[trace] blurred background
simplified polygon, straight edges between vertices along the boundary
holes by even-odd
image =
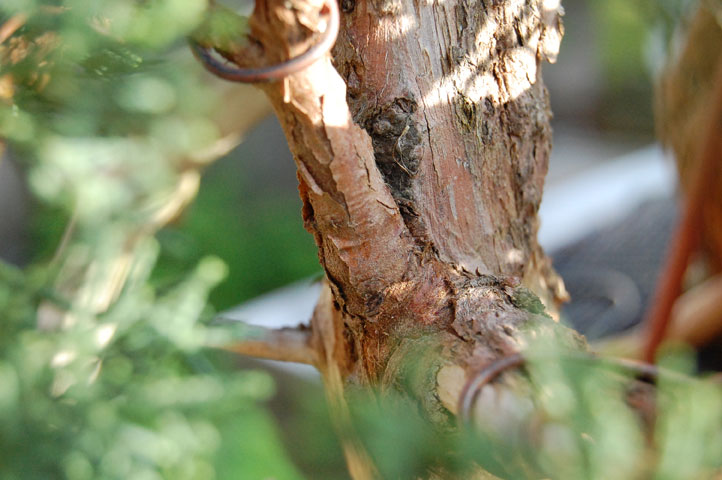
[[[676,24],[688,1],[565,0],[565,34],[557,64],[543,66],[554,114],[554,145],[542,214],[541,239],[567,283],[574,300],[565,309],[566,319],[595,339],[638,323],[649,297],[675,216],[675,167],[655,144],[653,116],[653,83],[665,57]],[[303,229],[293,161],[277,121],[269,116],[258,123],[232,152],[204,169],[197,198],[185,212],[158,231],[153,283],[162,291],[164,282],[192,269],[211,255],[225,263],[225,276],[218,274],[216,287],[207,286],[211,310],[206,317],[230,310],[243,320],[262,323],[282,306],[287,324],[304,321],[314,301],[312,279],[321,273],[312,237]],[[278,392],[258,379],[250,381],[243,408],[250,415],[235,415],[236,421],[219,428],[221,450],[213,454],[225,465],[215,465],[217,478],[300,478],[303,471],[311,478],[344,478],[345,468],[316,384],[293,372],[272,369]],[[11,150],[0,163],[0,259],[23,268],[51,256],[71,218],[54,205],[32,199],[27,181],[27,165]],[[193,372],[207,364],[247,368],[268,364],[240,361],[223,354],[206,352],[192,357]],[[267,448],[263,435],[281,440],[292,461],[277,462],[284,454]],[[64,469],[81,479],[88,471],[80,459]],[[301,285],[254,303],[245,303],[296,281]],[[574,211],[581,193],[593,199],[587,210]],[[269,400],[275,416],[271,417],[254,406]],[[584,190],[591,180],[602,190]],[[312,292],[298,300],[297,292]],[[245,452],[245,456],[233,455],[234,449]],[[188,478],[205,478],[200,474]]]

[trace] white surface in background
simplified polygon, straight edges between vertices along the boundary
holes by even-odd
[[[539,214],[541,223],[538,235],[539,242],[548,253],[575,242],[598,229],[624,217],[646,200],[672,195],[676,187],[677,179],[675,168],[672,162],[658,145],[653,145],[616,158],[616,159],[588,169],[569,178],[550,185],[545,191]]]
[[[230,310],[221,313],[219,317],[225,320],[241,321],[248,324],[272,328],[294,327],[309,322],[321,290],[321,283],[308,280],[302,280],[267,293]],[[260,362],[313,381],[318,381],[320,377],[317,370],[313,366],[268,360],[259,360]]]
[[[604,226],[624,217],[646,200],[671,195],[676,187],[676,173],[671,161],[666,158],[660,147],[650,146],[594,167],[554,183],[548,187],[540,210],[541,224],[539,235],[540,244],[549,252],[570,244]],[[320,291],[320,284],[305,280],[276,290],[222,313],[220,317],[271,328],[292,327],[309,321]],[[268,363],[306,377],[319,378],[310,366],[267,361]]]
[[[272,328],[294,327],[308,322],[312,314],[321,289],[321,283],[308,280],[303,280],[272,291],[222,313],[218,316],[224,319],[240,321],[250,324]]]

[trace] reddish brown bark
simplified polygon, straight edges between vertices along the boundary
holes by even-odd
[[[297,163],[306,224],[319,245],[319,255],[345,323],[345,335],[356,353],[347,363],[360,380],[376,381],[391,353],[387,337],[395,331],[425,329],[464,337],[474,334],[473,317],[484,303],[516,310],[508,295],[519,283],[528,286],[552,308],[565,294],[536,241],[537,218],[550,147],[549,111],[546,91],[540,78],[540,61],[554,54],[560,34],[558,10],[545,10],[540,2],[505,2],[464,4],[345,2],[341,36],[334,55],[340,75],[327,59],[278,83],[263,85],[284,127]],[[258,2],[252,21],[252,35],[262,47],[266,62],[279,61],[302,52],[313,42],[313,26],[319,24],[320,3]],[[499,292],[498,298],[479,300],[481,290]]]
[[[541,77],[541,61],[554,58],[561,34],[560,7],[549,1],[484,1],[344,0],[341,33],[332,56],[279,82],[262,85],[280,120],[297,164],[305,227],[314,235],[329,284],[312,320],[311,343],[332,399],[343,412],[343,388],[350,383],[406,390],[432,420],[446,421],[469,373],[502,355],[520,350],[524,344],[518,329],[531,322],[552,327],[554,322],[541,314],[545,308],[552,313],[567,294],[536,240],[537,216],[551,146],[549,103]],[[322,26],[322,3],[305,0],[258,0],[251,22],[251,36],[265,65],[305,52]],[[409,358],[420,359],[429,375],[415,383],[402,381]],[[355,445],[346,446],[357,478],[373,476]],[[235,61],[254,64],[245,55]],[[347,422],[342,412],[336,420]]]

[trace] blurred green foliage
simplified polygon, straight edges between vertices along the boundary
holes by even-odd
[[[654,479],[698,479],[717,478],[722,468],[722,388],[717,384],[691,378],[694,365],[690,352],[675,352],[665,356],[655,395],[658,418],[653,433],[628,399],[640,385],[633,386],[631,373],[605,361],[565,351],[552,338],[539,338],[530,342],[525,367],[518,370],[530,384],[529,394],[493,393],[495,386],[487,385],[477,398],[474,416],[477,427],[458,430],[453,426],[433,428],[419,415],[419,404],[391,391],[370,399],[363,394],[353,402],[358,431],[384,479],[424,478],[424,472],[435,471],[443,478],[471,478],[478,465],[499,478],[510,479],[550,478],[567,480]],[[477,429],[480,422],[486,427]]]
[[[161,283],[168,278],[173,278],[204,255],[213,254],[222,259],[229,267],[229,275],[211,293],[210,300],[217,309],[226,309],[280,286],[318,274],[320,269],[313,238],[303,228],[300,212],[302,207],[296,192],[257,192],[250,196],[241,194],[250,190],[249,179],[239,177],[239,169],[232,162],[245,160],[233,154],[210,168],[204,176],[198,196],[180,223],[164,228],[157,236],[163,247],[160,262],[153,276]]]
[[[653,86],[656,78],[664,64],[676,31],[683,23],[691,8],[699,3],[695,0],[640,0],[636,1],[616,0],[567,0],[565,2],[586,3],[590,10],[598,47],[594,51],[599,57],[604,77],[597,121],[604,129],[650,136],[653,131]],[[579,31],[577,35],[589,35],[589,31]],[[590,41],[579,37],[576,41]]]
[[[57,478],[80,479],[107,478],[254,478],[300,478],[279,447],[276,429],[259,403],[274,393],[273,385],[267,374],[253,371],[235,372],[228,360],[206,351],[203,346],[229,337],[229,332],[198,325],[197,320],[203,314],[209,289],[220,280],[225,268],[215,259],[205,259],[181,281],[162,295],[148,286],[149,268],[136,272],[120,300],[100,318],[78,312],[77,322],[72,327],[50,333],[36,328],[37,299],[43,296],[31,283],[24,285],[0,284],[0,311],[4,312],[0,338],[0,453],[0,478]],[[141,254],[146,265],[151,266],[158,247],[153,243]],[[219,476],[236,457],[232,475]]]
[[[10,95],[0,101],[0,138],[5,140],[26,173],[29,188],[36,199],[31,263],[23,269],[0,263],[0,478],[126,479],[303,478],[284,452],[275,423],[263,404],[274,394],[273,382],[266,372],[236,369],[231,358],[207,348],[244,335],[228,327],[208,326],[215,313],[209,302],[210,291],[228,276],[228,267],[208,250],[174,246],[170,230],[156,239],[154,233],[164,222],[164,208],[204,165],[195,163],[194,153],[212,145],[220,136],[211,116],[217,96],[201,79],[200,70],[188,53],[185,39],[200,23],[207,4],[202,0],[21,2],[0,4],[0,24],[19,13],[29,16],[24,26],[0,46],[0,78],[11,83]],[[202,232],[206,226],[202,213],[189,225]],[[232,258],[231,239],[221,254]],[[184,257],[167,276],[173,258]],[[209,208],[216,206],[210,191]]]

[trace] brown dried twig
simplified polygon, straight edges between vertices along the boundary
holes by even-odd
[[[318,365],[318,354],[311,344],[311,331],[307,329],[295,328],[271,329],[253,326],[253,335],[246,339],[229,344],[220,346],[220,348],[239,354],[257,358],[313,365]]]

